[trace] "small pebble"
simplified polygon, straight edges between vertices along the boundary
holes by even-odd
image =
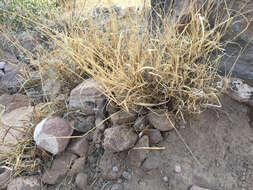
[[[123,190],[123,185],[121,184],[114,184],[113,186],[112,184],[111,190]]]
[[[118,185],[119,184],[123,183],[123,181],[120,177],[117,181]]]
[[[120,169],[116,166],[115,166],[112,168],[113,172],[118,172],[119,170]]]
[[[177,165],[176,163],[174,171],[177,173],[181,173],[182,169],[181,171],[181,167],[178,163]]]
[[[168,176],[165,176],[161,179],[165,182],[168,182],[169,180]]]
[[[123,178],[127,180],[130,180],[132,176],[131,175],[129,172],[125,171],[122,173]]]

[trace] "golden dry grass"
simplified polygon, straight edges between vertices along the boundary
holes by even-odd
[[[118,19],[115,13],[111,13],[109,17],[105,19],[101,17],[96,20],[90,18],[76,23],[75,30],[69,30],[67,34],[59,33],[54,36],[51,35],[49,31],[44,31],[53,41],[57,46],[54,51],[53,56],[62,59],[56,63],[47,60],[40,65],[40,70],[45,74],[47,70],[55,70],[59,78],[70,83],[81,80],[87,75],[95,79],[101,86],[104,93],[107,97],[109,101],[112,101],[127,111],[139,106],[143,106],[149,109],[158,108],[175,113],[199,113],[205,108],[209,106],[219,106],[218,96],[221,90],[215,85],[217,81],[221,79],[217,72],[217,68],[219,63],[219,59],[211,60],[211,54],[215,51],[223,52],[223,45],[220,40],[226,32],[227,27],[231,21],[230,15],[227,11],[221,20],[219,13],[216,16],[214,26],[211,27],[209,23],[210,12],[214,2],[210,2],[199,8],[196,3],[191,3],[189,15],[182,15],[178,19],[164,20],[164,31],[154,36],[149,30],[147,19],[142,15],[131,16],[123,19]]]
[[[94,78],[100,85],[108,100],[115,103],[123,109],[128,111],[137,107],[144,107],[148,109],[158,109],[182,118],[184,114],[200,113],[204,109],[210,106],[220,106],[218,97],[221,92],[221,88],[215,84],[223,78],[217,73],[219,59],[223,54],[224,45],[221,40],[232,18],[225,4],[223,15],[217,14],[213,26],[210,25],[209,20],[214,0],[210,0],[202,8],[193,3],[189,7],[189,15],[181,15],[178,19],[163,20],[164,24],[163,30],[155,35],[150,30],[149,24],[145,10],[139,13],[131,12],[120,18],[114,11],[107,15],[100,14],[97,18],[88,17],[84,10],[80,15],[77,8],[74,19],[72,12],[68,12],[64,15],[52,14],[49,18],[53,19],[53,25],[47,26],[48,20],[41,23],[36,23],[38,31],[48,38],[51,49],[42,49],[35,55],[29,55],[33,69],[26,72],[26,82],[23,87],[36,83],[41,83],[49,77],[53,80],[60,80],[62,87],[61,92],[68,96],[73,88],[88,77]],[[29,130],[24,143],[21,143],[2,161],[15,171],[15,175],[19,175],[24,171],[33,171],[38,162],[27,162],[35,158],[48,157],[48,155],[35,147],[32,138],[32,130]],[[60,115],[67,112],[67,101],[54,99],[48,101],[45,97],[45,102],[35,106],[34,117],[31,123],[33,127],[45,117],[53,115]],[[212,60],[212,54],[219,50],[219,56]],[[33,60],[31,56],[35,56],[38,60]],[[66,10],[73,8],[72,4]],[[56,27],[61,26],[61,30]]]

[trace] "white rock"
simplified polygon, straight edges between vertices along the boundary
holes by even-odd
[[[73,132],[73,130],[69,124],[68,122],[63,119],[56,117],[49,117],[51,118],[46,118],[39,123],[36,127],[34,133],[34,139],[37,145],[49,152],[53,154],[56,154],[60,152],[64,151],[69,142],[70,138],[65,138],[71,136]],[[60,138],[63,137],[65,137],[64,138]]]

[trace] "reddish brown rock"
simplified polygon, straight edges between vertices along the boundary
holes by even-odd
[[[140,149],[134,150],[134,149],[129,151],[128,159],[130,162],[130,164],[136,167],[140,167],[143,161],[148,157],[149,151],[150,150]],[[143,136],[137,143],[135,147],[149,147],[149,137],[147,136]]]
[[[66,176],[68,171],[71,167],[72,164],[77,157],[77,156],[71,153],[66,152],[61,155],[60,155],[54,160],[51,168],[46,170],[43,175],[42,177],[42,181],[47,184],[56,184],[61,183],[61,182]]]
[[[18,177],[12,180],[8,185],[7,190],[41,190],[41,184],[38,176],[31,176],[27,177]]]
[[[120,177],[122,174],[124,170],[124,165],[123,167],[122,159],[117,156],[117,155],[110,152],[105,151],[105,152],[100,161],[99,166],[99,167],[101,170],[102,177],[106,180],[114,180]]]
[[[114,152],[118,152],[126,150],[132,148],[135,144],[137,140],[138,137],[133,128],[128,127],[124,126],[117,126],[115,127],[109,128],[105,130],[104,135],[104,140],[103,145],[104,149]]]
[[[20,94],[8,95],[10,94],[4,94],[0,96],[0,104],[4,106],[5,106],[5,113],[8,113],[18,108],[22,107],[29,106],[29,100],[27,96]]]
[[[37,145],[49,152],[53,154],[57,154],[63,151],[64,151],[68,144],[70,138],[65,138],[71,136],[73,132],[73,130],[68,122],[63,119],[56,117],[50,117],[41,121],[36,127],[34,133],[34,139]]]
[[[91,115],[95,114],[96,111],[103,103],[105,99],[104,95],[98,90],[99,88],[98,84],[92,79],[88,79],[86,80],[71,91],[69,103],[70,108],[75,109],[80,109],[87,115]]]
[[[147,118],[150,124],[152,124],[153,127],[161,131],[169,131],[173,129],[173,124],[175,127],[175,123],[174,120],[171,119],[171,122],[168,119],[166,115],[167,114],[159,114],[159,115],[155,113],[151,112],[147,115]],[[172,122],[172,124],[170,123]]]
[[[87,140],[86,137],[82,137],[82,138],[74,140],[70,145],[69,151],[76,154],[81,157],[85,157],[87,156],[88,148],[89,150],[89,145]]]

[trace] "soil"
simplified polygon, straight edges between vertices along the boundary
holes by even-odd
[[[204,112],[198,117],[192,117],[187,119],[187,124],[184,129],[179,129],[178,133],[175,131],[169,132],[165,134],[164,141],[157,145],[160,147],[165,146],[166,150],[154,150],[150,151],[149,156],[140,168],[134,168],[126,163],[126,166],[131,175],[131,179],[120,181],[123,185],[125,190],[186,190],[193,184],[213,190],[253,190],[253,130],[249,123],[248,111],[248,107],[238,103],[226,96],[222,96],[221,100],[223,107],[218,109],[209,109]],[[175,172],[176,166],[181,166],[181,172]],[[95,185],[92,189],[101,189],[101,185]],[[103,184],[111,184],[116,183],[107,181]],[[163,180],[164,176],[168,176],[167,180]],[[111,189],[109,186],[103,189]]]

